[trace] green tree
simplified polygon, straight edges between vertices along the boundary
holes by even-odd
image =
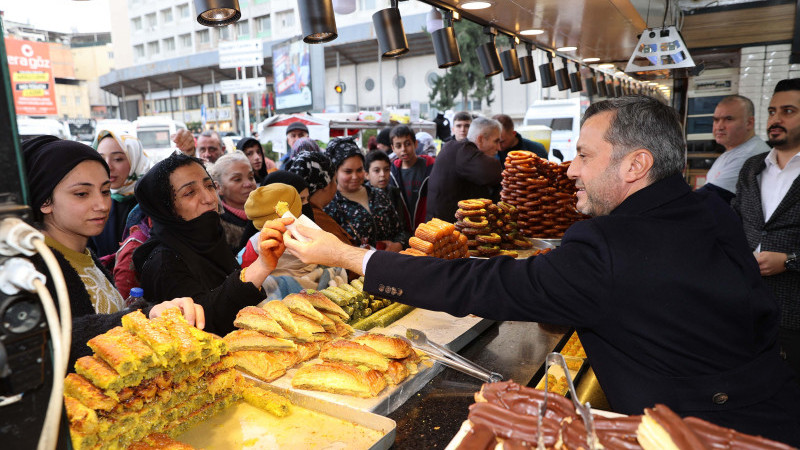
[[[481,101],[485,100],[488,106],[494,101],[492,97],[493,85],[490,78],[485,77],[481,68],[475,49],[482,43],[487,41],[488,37],[483,34],[483,27],[475,23],[466,20],[462,20],[454,23],[455,30],[461,56],[462,62],[455,66],[448,68],[446,74],[436,80],[429,95],[430,100],[433,106],[442,111],[455,107],[455,97],[460,93],[464,102],[470,98]],[[466,105],[462,103],[462,108],[466,109]]]

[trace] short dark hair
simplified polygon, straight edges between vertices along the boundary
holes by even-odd
[[[365,163],[365,167],[368,172],[372,163],[376,161],[382,161],[386,163],[392,165],[389,156],[385,153],[379,150],[375,150],[369,152],[366,156]]]
[[[774,93],[786,91],[800,91],[800,78],[792,78],[788,79],[784,79],[779,81],[775,86]]]
[[[640,95],[631,95],[602,101],[593,104],[587,109],[581,121],[581,126],[593,115],[609,111],[614,115],[603,139],[613,146],[611,164],[617,164],[631,151],[642,148],[649,150],[653,156],[653,165],[648,179],[652,183],[672,175],[682,173],[686,163],[686,145],[679,115],[673,108],[651,97]]]
[[[222,145],[222,140],[220,134],[213,130],[204,130],[200,135],[200,137],[212,137],[216,138],[220,145]]]
[[[498,114],[492,117],[492,118],[500,123],[504,131],[514,131],[514,125],[513,121],[509,115],[503,114]]]
[[[470,123],[473,119],[472,114],[466,111],[461,111],[457,113],[456,113],[453,118],[453,122],[460,121],[470,121]]]
[[[416,142],[416,136],[413,130],[412,130],[406,125],[398,125],[393,127],[390,133],[390,141],[393,141],[394,138],[399,138],[410,137],[412,141]]]
[[[738,101],[742,103],[745,109],[746,117],[755,117],[755,110],[753,102],[749,98],[736,94],[735,94],[724,97],[718,104],[728,103]]]

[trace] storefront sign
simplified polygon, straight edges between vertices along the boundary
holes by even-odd
[[[7,57],[15,108],[17,115],[57,115],[55,88],[48,45],[44,43],[5,38]]]
[[[221,94],[225,95],[228,94],[241,94],[251,92],[261,92],[266,90],[266,80],[263,76],[258,78],[256,78],[233,80],[226,80],[220,81],[219,85]]]

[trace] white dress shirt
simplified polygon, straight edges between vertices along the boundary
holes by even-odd
[[[768,221],[784,197],[795,180],[800,174],[800,153],[793,156],[787,163],[783,169],[779,167],[777,161],[776,150],[772,149],[765,159],[766,167],[759,175],[759,182],[760,186],[762,207],[765,223]]]

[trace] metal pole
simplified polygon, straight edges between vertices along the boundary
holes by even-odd
[[[152,104],[152,98],[151,85],[150,80],[147,80],[147,90],[148,88],[147,94],[149,99],[148,102],[148,106],[150,106],[150,109],[151,115],[154,110],[154,108]],[[145,108],[146,108],[147,111],[147,105]]]
[[[399,108],[401,104],[400,97],[400,93],[399,72],[399,59],[395,59],[395,66],[396,71],[395,80],[395,84],[397,96],[397,102],[396,107]]]
[[[212,93],[213,97],[214,117],[214,122],[218,124],[218,100],[217,96],[218,94],[215,81],[215,74],[213,70],[211,70]]]
[[[379,79],[380,101],[380,108],[382,114],[384,111],[383,87],[382,66],[382,55],[379,48],[378,52],[379,74]],[[388,117],[384,118],[382,116],[381,121],[384,121],[388,123],[389,121]]]
[[[117,119],[121,119],[120,115],[121,113],[121,108],[122,102],[119,96],[115,96],[117,100],[118,104],[117,106],[116,117]]]
[[[337,78],[337,83],[341,83],[340,66],[340,54],[337,50],[336,56]],[[343,92],[338,94],[339,100],[339,108],[338,112],[341,113],[343,112]]]
[[[263,92],[259,92],[259,98],[255,101],[259,102],[255,105],[254,104],[254,109],[256,112],[256,124],[260,123],[261,121],[260,108],[261,108]],[[253,77],[256,78],[258,77],[257,69],[254,65],[253,70]]]
[[[126,95],[125,92],[125,88],[123,84],[121,87],[121,95],[122,99],[121,104],[122,114],[123,120],[127,120],[127,111],[124,110],[126,102],[125,99]]]
[[[185,108],[185,100],[184,96],[183,89],[182,75],[179,74],[179,93],[180,97],[179,102],[180,100],[181,121],[185,121],[185,115],[186,117]]]
[[[358,63],[354,63],[355,79],[355,84],[354,89],[355,87],[356,103],[356,111],[360,111],[359,92],[358,68]]]
[[[244,118],[243,131],[242,136],[245,137],[249,135],[250,129],[249,99],[249,95],[246,91],[243,95],[243,102],[242,100]],[[247,79],[246,74],[246,68],[242,66],[242,80]]]

